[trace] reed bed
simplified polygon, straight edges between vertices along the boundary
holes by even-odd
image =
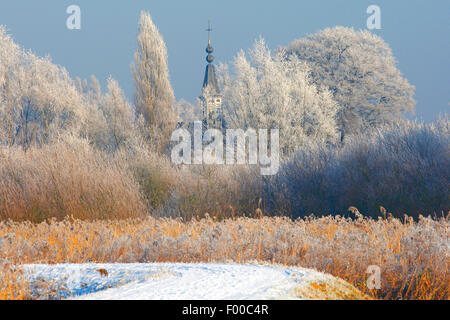
[[[449,216],[436,219],[421,216],[417,221],[405,216],[402,220],[390,217],[375,219],[363,217],[357,213],[357,219],[329,216],[320,218],[310,217],[294,220],[284,217],[238,218],[219,221],[208,216],[200,220],[194,219],[185,222],[181,219],[148,217],[143,219],[85,221],[68,218],[61,221],[54,219],[37,224],[28,222],[0,222],[0,252],[4,265],[16,266],[21,264],[36,263],[54,264],[61,263],[205,262],[227,262],[244,263],[254,261],[274,263],[311,268],[334,275],[347,281],[363,292],[374,298],[387,299],[448,299],[450,291],[449,260]],[[21,277],[11,276],[19,272],[2,269],[2,284],[0,296],[4,298],[26,298],[26,288]],[[381,268],[381,289],[370,290],[366,285],[367,267],[375,264]]]

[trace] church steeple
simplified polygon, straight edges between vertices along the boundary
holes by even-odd
[[[222,95],[221,97],[215,70],[213,53],[214,49],[211,44],[211,36],[210,34],[212,30],[210,20],[208,22],[208,29],[205,30],[208,32],[208,45],[206,49],[207,56],[206,59],[207,63],[200,99],[203,110],[204,122],[206,128],[210,128],[223,129]]]
[[[208,65],[206,66],[206,70],[203,84],[203,88],[210,87],[214,92],[215,93],[219,94],[219,89],[217,80],[216,76],[215,67],[213,64],[214,60],[214,56],[211,54],[215,51],[211,44],[211,38],[210,34],[212,30],[210,20],[208,20],[208,29],[205,30],[208,32],[208,45],[206,49],[206,53],[208,54],[206,58]]]

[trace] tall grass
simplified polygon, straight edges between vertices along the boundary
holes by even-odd
[[[114,156],[114,160],[117,165],[124,168],[134,179],[138,185],[136,192],[140,193],[149,214],[156,217],[180,217],[186,220],[203,217],[207,214],[211,217],[222,219],[238,216],[254,216],[261,202],[260,197],[262,189],[262,182],[258,168],[243,165],[239,166],[220,166],[196,165],[174,166],[168,157],[150,152],[144,148],[140,147],[134,152],[120,152]]]
[[[313,268],[328,273],[346,280],[362,291],[376,298],[391,299],[450,299],[449,248],[449,216],[437,220],[421,217],[416,221],[406,216],[403,220],[392,218],[369,219],[358,214],[357,219],[339,217],[307,218],[294,220],[284,217],[252,219],[248,218],[238,218],[219,221],[209,218],[184,222],[179,218],[154,218],[101,221],[90,222],[66,218],[62,221],[53,220],[37,224],[25,222],[0,222],[0,256],[11,264],[38,263],[69,263],[198,262],[232,262],[241,263],[257,261]],[[367,267],[375,264],[381,268],[381,290],[369,289],[366,284]]]
[[[67,216],[72,216],[82,219],[111,219],[137,217],[143,217],[145,213],[145,208],[141,199],[137,184],[127,171],[89,146],[87,141],[71,137],[67,137],[57,143],[39,148],[32,147],[26,151],[18,147],[0,148],[0,219],[26,220],[38,223],[52,217],[62,219]]]
[[[0,260],[0,300],[22,300],[31,299],[31,292],[29,284],[25,278],[22,271],[19,267],[4,262]]]
[[[258,209],[261,204],[260,198],[262,187],[262,181],[257,168],[246,166],[193,166],[185,169],[184,173],[177,182],[168,199],[160,209],[153,212],[153,215],[167,217],[180,217],[188,220],[194,218],[202,218],[208,215],[213,218],[220,219],[230,218],[240,216],[254,217],[258,215]]]

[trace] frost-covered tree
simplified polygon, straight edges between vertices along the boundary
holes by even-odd
[[[15,69],[20,62],[20,57],[21,51],[19,45],[15,44],[13,40],[9,34],[8,35],[4,26],[0,26],[0,62],[0,86],[2,89],[2,93],[5,93],[5,84],[8,82],[9,78],[10,69]]]
[[[177,117],[177,121],[178,123],[182,123],[186,125],[195,121],[202,121],[202,111],[199,105],[199,103],[196,105],[190,103],[184,99],[180,99],[175,105],[175,110]]]
[[[337,140],[337,133],[336,116],[339,108],[327,90],[318,88],[311,82],[306,64],[295,57],[288,59],[282,50],[273,54],[265,44],[264,40],[260,39],[248,53],[248,57],[242,50],[237,56],[232,63],[234,73],[230,74],[226,65],[220,65],[219,70],[219,80],[223,86],[224,104],[224,110],[228,128],[242,128],[267,129],[278,128],[280,132],[280,147],[283,154],[289,154],[306,139],[312,139],[322,142],[333,142]]]
[[[102,108],[108,128],[108,135],[110,138],[109,144],[113,150],[125,147],[129,141],[133,138],[134,129],[135,125],[133,121],[134,117],[133,111],[131,106],[126,99],[124,94],[117,81],[110,77],[107,85],[108,91],[104,97],[102,103]]]
[[[102,150],[117,149],[119,145],[124,143],[126,137],[133,135],[133,113],[117,83],[111,79],[108,83],[108,94],[102,96],[99,82],[95,77],[91,76],[89,89],[86,81],[80,79],[72,80],[65,69],[52,63],[49,57],[43,58],[36,56],[32,53],[24,50],[14,43],[11,37],[0,26],[0,144],[12,146],[19,145],[26,149],[34,145],[40,146],[57,141],[59,137],[67,134],[75,137],[88,138],[91,144]]]
[[[327,87],[332,92],[334,99],[343,107],[340,116],[340,127],[344,133],[356,133],[369,125],[374,126],[391,122],[401,117],[403,112],[414,112],[415,103],[413,97],[415,88],[405,79],[397,68],[396,61],[388,44],[380,37],[368,31],[355,32],[353,28],[335,27],[326,29],[302,39],[294,40],[286,49],[287,53],[296,56],[310,65],[313,81],[318,85]]]
[[[52,63],[49,57],[43,58],[37,57],[33,53],[24,51],[14,43],[11,37],[7,35],[4,28],[0,28],[0,143],[10,145],[21,145],[26,149],[35,144],[40,145],[50,141],[63,131],[76,130],[85,122],[87,115],[82,106],[82,100],[66,70]]]
[[[98,101],[100,100],[102,95],[100,82],[99,82],[95,76],[96,75],[92,75],[90,76],[89,89],[90,89],[89,92],[91,96],[91,97],[94,101]]]
[[[13,92],[14,86],[10,83],[17,77],[16,74],[21,66],[21,55],[22,53],[20,47],[16,44],[14,42],[10,35],[6,33],[6,29],[2,26],[0,26],[0,143],[5,144],[12,145],[16,132],[16,128],[14,119],[15,117],[12,110],[16,100],[14,96],[15,92]]]
[[[77,77],[76,77],[74,81],[74,83],[79,93],[82,94],[84,90],[83,88],[83,84],[81,78]]]
[[[174,113],[174,94],[169,79],[169,73],[167,59],[167,51],[165,43],[157,28],[153,22],[148,12],[141,12],[138,31],[137,42],[137,48],[134,55],[135,62],[132,66],[132,71],[135,83],[135,105],[137,114],[143,116],[148,127],[149,138],[157,149],[163,153],[170,139],[170,133],[176,125],[176,116]]]

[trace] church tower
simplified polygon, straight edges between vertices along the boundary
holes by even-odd
[[[206,49],[207,56],[206,61],[208,62],[205,73],[200,100],[201,107],[203,111],[203,124],[206,129],[218,129],[220,130],[224,128],[224,120],[222,106],[222,96],[221,96],[216,75],[215,67],[213,63],[214,57],[212,54],[214,50],[211,44],[210,33],[212,30],[209,20],[208,25],[208,45]]]

